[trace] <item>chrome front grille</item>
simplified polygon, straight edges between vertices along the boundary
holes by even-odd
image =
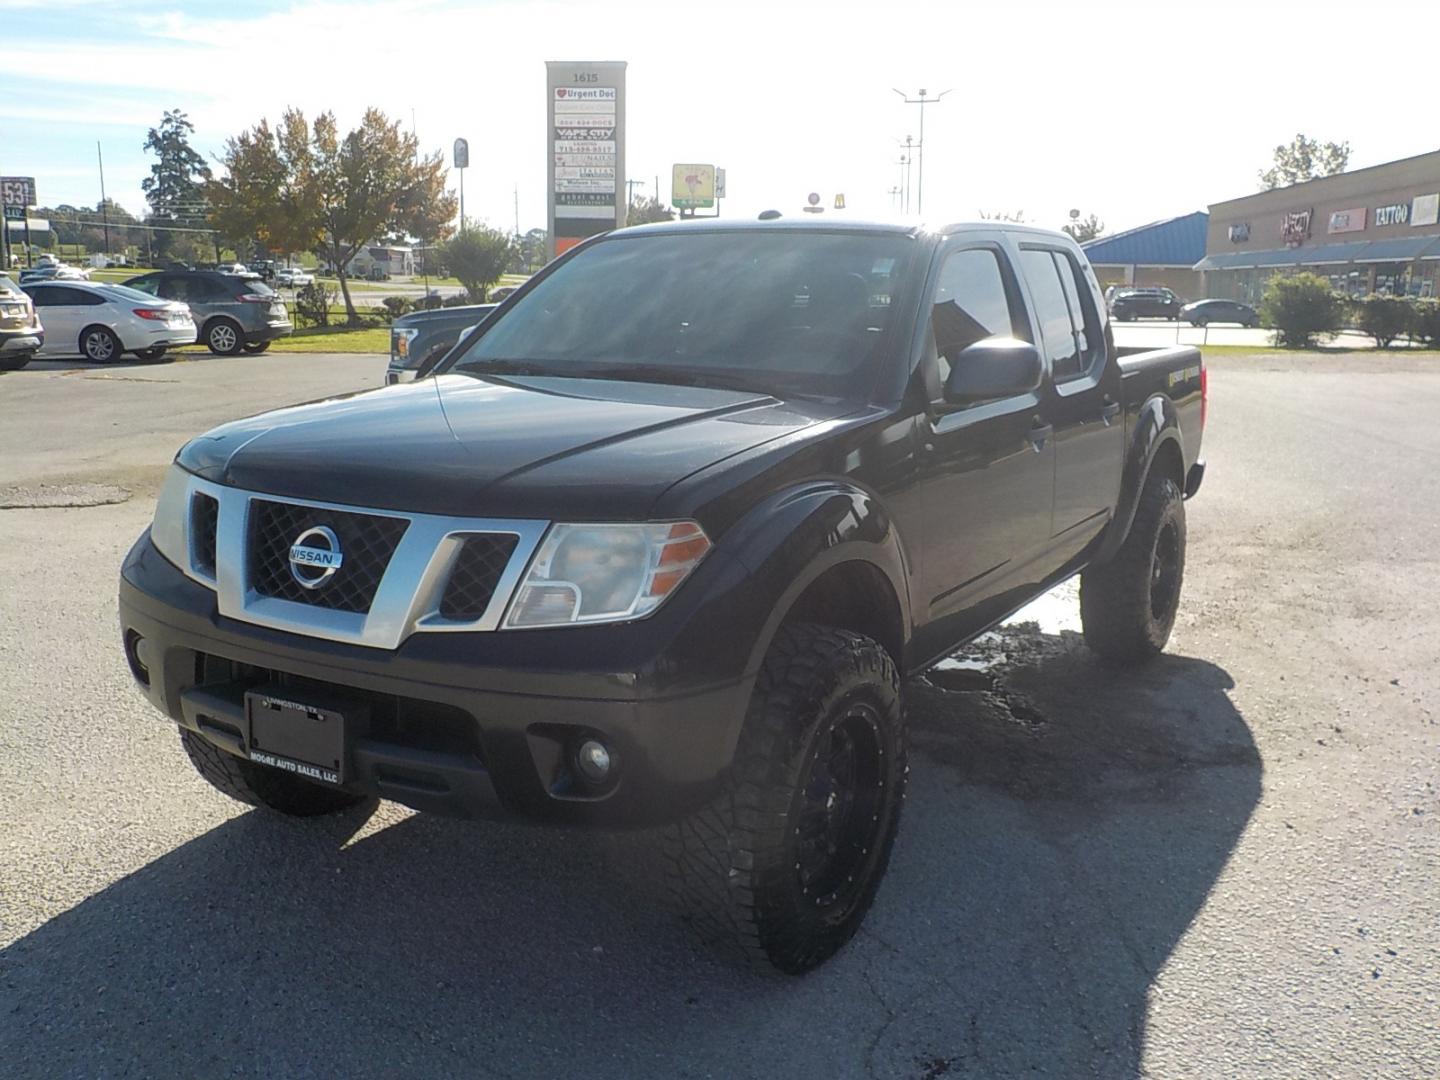
[[[192,477],[188,501],[189,576],[216,591],[219,614],[246,622],[314,637],[393,650],[415,632],[494,631],[549,523],[544,521],[458,517],[379,510],[248,492]],[[343,558],[319,584],[303,564],[292,569],[291,550],[308,531],[321,527],[332,532]]]

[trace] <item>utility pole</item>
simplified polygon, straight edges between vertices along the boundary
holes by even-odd
[[[518,182],[514,187],[514,216],[515,236],[518,242],[521,236],[520,229],[518,195]]]
[[[928,97],[927,89],[920,89],[917,98],[910,98],[904,91],[894,89],[906,104],[918,104],[920,108],[919,137],[916,147],[918,154],[918,174],[916,186],[916,205],[917,213],[923,212],[923,154],[924,132],[924,113],[926,105],[938,103],[944,96],[952,91],[947,89],[934,97]]]
[[[105,252],[108,264],[108,258],[111,254],[110,235],[108,219],[108,206],[105,189],[103,166],[103,155],[100,143],[97,139],[97,156],[99,167],[100,188],[102,196],[101,203],[102,217],[104,232]]]
[[[886,191],[892,198],[892,202],[897,209],[900,207],[900,197],[902,193],[902,189],[899,185],[895,185]]]
[[[627,205],[632,204],[634,200],[634,189],[637,187],[645,187],[644,180],[627,179],[626,183],[627,189]]]

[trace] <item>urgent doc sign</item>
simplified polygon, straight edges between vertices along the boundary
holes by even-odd
[[[625,62],[547,62],[547,146],[548,257],[553,258],[589,237],[623,225],[628,211],[624,194]]]

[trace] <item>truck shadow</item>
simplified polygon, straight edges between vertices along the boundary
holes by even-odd
[[[981,644],[1006,658],[988,673],[954,669],[911,682],[912,795],[888,880],[861,935],[828,965],[803,980],[754,978],[699,952],[659,898],[646,836],[547,831],[408,815],[375,831],[359,815],[295,823],[261,812],[244,813],[152,862],[0,951],[0,1048],[7,1076],[213,1075],[266,1076],[616,1075],[1129,1076],[1139,1073],[1151,984],[1211,890],[1261,793],[1261,762],[1244,721],[1228,701],[1229,675],[1203,660],[1167,656],[1139,675],[1100,668],[1073,639],[1008,631]]]

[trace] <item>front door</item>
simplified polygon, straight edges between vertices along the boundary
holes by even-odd
[[[922,430],[919,502],[924,508],[922,577],[931,625],[924,639],[951,642],[1008,612],[1034,558],[1049,544],[1054,481],[1054,446],[1043,411],[1044,389],[956,409],[945,404],[941,395],[944,380],[965,347],[992,336],[1032,339],[1013,268],[1003,244],[968,240],[944,254],[930,309],[934,349],[923,372],[932,404]]]
[[[1121,378],[1118,365],[1110,362],[1095,291],[1075,255],[1059,247],[1022,244],[1020,257],[1052,373],[1052,384],[1047,390],[1046,410],[1055,428],[1056,470],[1052,532],[1056,540],[1055,557],[1061,564],[1077,553],[1107,525],[1118,499],[1125,449]]]

